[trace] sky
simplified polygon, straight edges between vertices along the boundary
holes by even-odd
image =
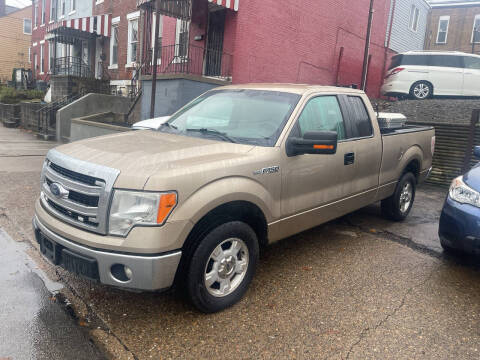
[[[22,8],[28,6],[32,4],[31,0],[6,0],[6,4],[12,6],[19,7],[17,8]]]

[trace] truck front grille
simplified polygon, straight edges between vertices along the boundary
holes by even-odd
[[[95,232],[103,234],[107,234],[107,214],[109,201],[114,182],[119,174],[118,170],[105,167],[78,160],[62,154],[55,150],[50,150],[42,171],[42,189],[41,200],[43,207],[53,215],[70,224]]]

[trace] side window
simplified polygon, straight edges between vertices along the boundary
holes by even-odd
[[[429,56],[423,55],[404,55],[400,65],[407,65],[424,66],[428,66],[429,64]]]
[[[448,55],[431,55],[430,58],[431,66],[445,67],[462,68],[463,68],[463,61],[462,57],[458,56]]]
[[[351,110],[352,121],[353,131],[353,137],[358,138],[364,137],[368,137],[373,135],[373,130],[370,117],[365,106],[363,101],[361,97],[355,96],[347,96],[349,107]]]
[[[475,69],[480,70],[480,56],[479,58],[475,57],[464,57],[465,67],[465,68],[470,69]]]
[[[341,110],[336,96],[320,96],[312,99],[308,102],[299,118],[298,123],[301,137],[303,137],[305,133],[313,131],[336,131],[338,135],[338,140],[342,140],[345,139],[345,129],[344,122]]]

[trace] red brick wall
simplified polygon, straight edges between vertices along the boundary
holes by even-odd
[[[45,80],[47,77],[48,65],[48,43],[46,40],[44,44],[39,43],[45,39],[46,31],[46,26],[50,20],[50,0],[38,0],[38,13],[37,26],[35,29],[35,22],[34,18],[35,10],[35,5],[33,2],[31,7],[32,15],[31,14],[32,22],[32,43],[31,58],[32,70],[35,75],[37,80]],[[44,48],[44,74],[40,76],[40,63],[41,59],[40,54],[40,48],[42,45]],[[41,26],[41,19],[42,1],[45,1],[46,9],[45,22],[45,26]],[[35,70],[33,67],[35,53],[37,56],[37,67]],[[35,42],[38,46],[32,46]]]
[[[133,69],[125,67],[127,60],[128,38],[128,25],[127,14],[138,11],[136,4],[136,0],[106,0],[102,3],[95,5],[96,0],[89,0],[93,2],[93,15],[111,14],[112,19],[120,16],[119,31],[118,58],[118,70],[110,69],[108,70],[111,80],[130,80],[132,77],[132,71]],[[109,64],[110,58],[110,39],[104,40],[103,53],[106,54],[107,64]],[[138,46],[137,59],[140,55],[140,42]],[[140,21],[139,23],[139,37],[140,35]]]
[[[259,1],[245,0],[240,3],[238,14],[229,14],[226,34],[226,47],[231,46],[227,44],[234,41],[233,81],[237,83],[258,82],[287,82],[329,85],[335,84],[338,59],[340,48],[345,47],[339,75],[340,84],[360,84],[369,5],[369,0],[265,0]],[[382,82],[385,53],[384,45],[390,0],[376,0],[373,26],[371,51],[372,59],[368,81],[370,94],[377,96]],[[236,32],[236,36],[231,35]]]

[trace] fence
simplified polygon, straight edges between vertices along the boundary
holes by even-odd
[[[470,124],[451,124],[440,122],[436,123],[428,122],[409,122],[409,124],[434,126],[436,135],[436,144],[432,172],[428,180],[429,183],[444,186],[448,186],[451,182],[451,180],[468,170],[479,161],[473,157],[473,149],[474,145],[480,145],[480,131],[479,120],[480,110],[473,110]]]
[[[7,127],[15,127],[19,125],[20,121],[20,105],[16,104],[6,104],[0,103],[0,122],[1,122]]]

